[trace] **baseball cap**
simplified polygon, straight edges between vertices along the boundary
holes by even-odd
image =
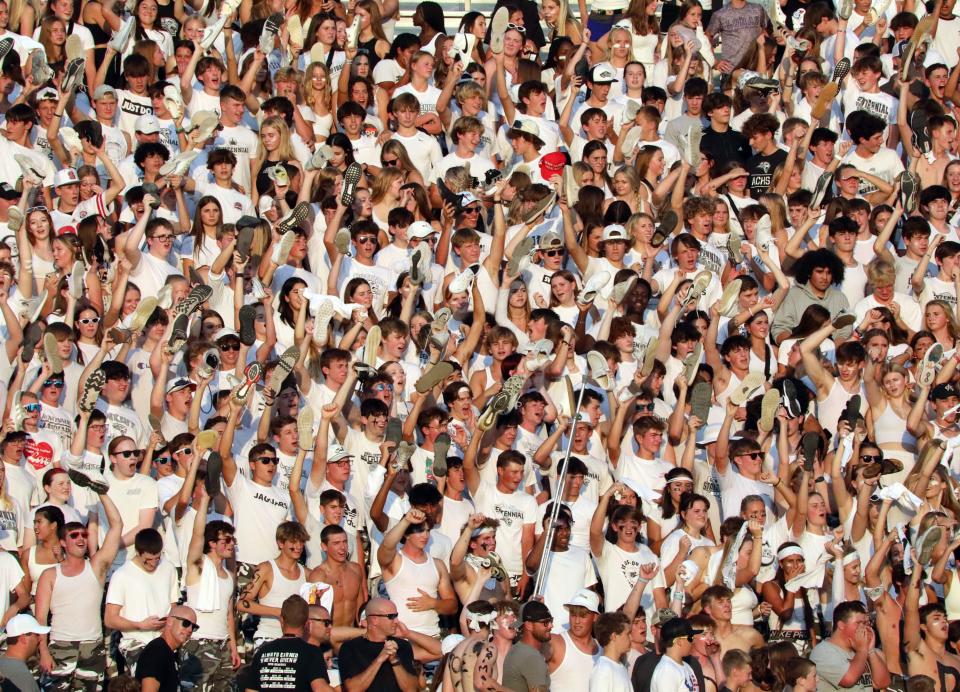
[[[459,196],[459,208],[462,209],[471,204],[480,201],[472,192],[462,192]]]
[[[610,63],[606,62],[602,62],[595,65],[591,68],[588,79],[595,84],[611,83],[620,81],[616,77],[616,71]]]
[[[95,89],[93,96],[94,100],[98,100],[110,96],[117,100],[117,93],[113,86],[103,84]]]
[[[432,226],[431,224],[425,221],[415,221],[408,226],[407,233],[408,239],[423,239],[438,233]]]
[[[158,119],[153,114],[145,114],[138,117],[135,122],[135,131],[144,134],[152,134],[160,132],[161,128]]]
[[[75,169],[71,168],[67,168],[56,171],[54,178],[54,187],[57,188],[68,185],[75,184],[79,184],[80,182]]]
[[[567,603],[563,603],[565,608],[574,607],[583,607],[594,613],[599,614],[599,597],[597,593],[585,588],[581,588]]]
[[[166,394],[170,394],[177,391],[187,388],[196,389],[197,385],[189,379],[185,378],[177,378],[168,383],[166,390]]]
[[[25,634],[33,633],[36,634],[47,634],[51,631],[50,627],[40,625],[38,621],[30,614],[18,614],[10,619],[6,625],[6,633],[8,637],[16,637]]]
[[[658,608],[654,614],[651,623],[654,626],[662,626],[671,620],[676,619],[678,616],[674,611],[668,608]]]
[[[237,230],[248,227],[255,227],[260,223],[260,219],[256,217],[248,215],[243,215],[236,221],[235,226]]]
[[[540,129],[536,122],[530,119],[524,118],[516,118],[510,128],[507,134],[508,137],[515,136],[520,133],[527,134],[533,138],[538,147],[542,147],[544,143],[540,136]]]
[[[234,330],[226,328],[222,328],[215,333],[214,338],[214,342],[218,342],[223,339],[228,338],[234,338],[239,339],[239,334]]]
[[[552,231],[545,233],[539,238],[538,249],[542,250],[547,249],[555,249],[563,246],[563,239],[556,233]]]
[[[260,198],[258,204],[258,213],[263,214],[271,208],[273,207],[274,201],[273,196],[265,195]]]
[[[684,618],[676,617],[661,625],[661,641],[664,646],[668,646],[677,639],[687,637],[691,637],[704,631],[700,629],[694,629],[688,620]]]
[[[49,87],[47,87],[40,90],[37,94],[36,98],[37,102],[45,100],[52,100],[56,101],[59,100],[59,95],[56,89]]]
[[[548,607],[542,602],[532,600],[523,605],[521,612],[521,618],[522,622],[541,622],[552,619],[551,613]]]
[[[950,382],[936,385],[932,390],[929,397],[932,400],[937,400],[960,395],[957,386]]]
[[[622,225],[616,224],[612,224],[605,227],[602,235],[601,242],[616,240],[628,241],[628,237],[626,229]]]
[[[18,200],[22,194],[18,192],[6,182],[2,182],[0,185],[0,199],[4,199],[9,201]]]
[[[567,161],[566,156],[563,152],[556,151],[547,154],[542,157],[539,164],[541,176],[545,181],[555,176],[561,175],[565,166]]]
[[[327,456],[328,462],[334,462],[346,458],[352,458],[353,456],[343,446],[336,444],[330,447]]]

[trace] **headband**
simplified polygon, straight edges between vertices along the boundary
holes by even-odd
[[[478,527],[471,532],[471,539],[475,538],[485,533],[496,533],[496,528],[488,525],[482,525]]]
[[[846,555],[842,558],[841,565],[846,566],[854,562],[860,561],[860,556],[858,552],[853,552]]]
[[[673,478],[666,482],[669,484],[673,482],[680,481],[688,481],[693,482],[693,477],[688,473],[675,473]]]
[[[782,560],[792,556],[798,555],[802,557],[803,553],[802,549],[798,546],[788,546],[780,549],[777,553],[777,559]]]
[[[474,613],[468,609],[466,613],[466,617],[469,629],[478,630],[484,625],[490,625],[495,619],[497,615],[496,611],[493,611],[487,614]]]

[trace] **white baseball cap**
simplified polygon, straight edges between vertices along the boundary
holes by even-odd
[[[139,132],[143,134],[152,134],[160,132],[161,128],[158,120],[154,114],[145,114],[138,117],[135,122],[135,132]]]
[[[25,634],[33,633],[36,634],[47,634],[51,631],[51,627],[40,625],[38,621],[30,614],[18,614],[10,619],[7,623],[5,630],[8,637],[16,637]]]
[[[581,588],[569,601],[564,604],[565,608],[580,606],[586,608],[594,613],[599,614],[599,597],[597,593],[585,588]]]
[[[56,188],[67,185],[80,183],[76,170],[72,168],[65,168],[55,172],[54,179],[54,187]]]

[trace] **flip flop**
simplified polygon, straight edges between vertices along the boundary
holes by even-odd
[[[631,290],[636,286],[638,276],[634,275],[621,282],[616,283],[614,286],[611,294],[613,299],[618,305],[622,304],[624,300]]]
[[[43,329],[35,322],[31,322],[23,329],[23,339],[21,349],[21,362],[28,364],[32,361],[38,344],[44,337]]]
[[[856,317],[852,313],[842,312],[833,318],[832,323],[833,328],[838,331],[853,325],[856,321]]]
[[[761,373],[752,371],[747,374],[730,394],[729,399],[734,404],[739,407],[744,405],[752,396],[766,381]]]
[[[932,562],[933,551],[940,541],[943,534],[940,526],[933,524],[924,531],[917,539],[917,562],[923,567],[929,567]]]
[[[691,353],[683,360],[685,378],[689,386],[693,385],[700,366],[703,354],[703,347],[702,343],[698,342]]]
[[[720,315],[728,317],[732,317],[736,314],[742,285],[742,280],[738,278],[730,282],[724,289],[718,302],[718,310]]]
[[[535,242],[534,238],[528,236],[517,245],[512,253],[506,269],[507,276],[516,276],[522,273],[530,264],[530,256],[535,246]]]
[[[196,451],[198,455],[201,455],[207,451],[215,448],[219,440],[219,433],[215,430],[203,430],[196,436],[195,443]]]
[[[314,450],[314,439],[313,434],[314,414],[312,408],[306,406],[300,410],[297,418],[298,446],[300,449],[308,452]]]
[[[209,497],[213,498],[220,494],[221,490],[222,458],[218,451],[211,450],[206,459],[206,474],[204,482],[206,491]]]
[[[938,343],[934,343],[926,351],[919,365],[917,377],[918,384],[922,387],[929,387],[932,385],[936,375],[936,369],[942,358],[943,354],[943,349],[942,345]]]
[[[445,477],[447,474],[447,457],[451,443],[451,437],[446,433],[440,433],[436,438],[434,442],[434,454],[432,468],[431,472],[434,477]]]
[[[363,361],[371,367],[376,367],[377,355],[382,339],[381,329],[378,325],[374,325],[369,330],[366,337],[363,354]]]
[[[800,449],[803,469],[807,472],[812,473],[814,469],[815,457],[820,445],[821,439],[819,434],[811,431],[803,434],[800,441]]]
[[[691,387],[690,399],[691,415],[698,418],[701,422],[706,423],[712,403],[712,386],[704,382],[699,382]]]
[[[63,362],[59,352],[59,346],[56,337],[50,332],[46,332],[43,337],[43,342],[44,354],[48,364],[53,374],[59,374],[63,373]]]
[[[769,433],[773,430],[776,419],[776,414],[780,406],[780,392],[773,387],[765,392],[761,402],[761,415],[758,421],[758,428],[763,432]]]
[[[562,188],[567,205],[571,207],[578,202],[580,187],[576,182],[573,172],[573,167],[568,165],[564,167],[562,174]]]
[[[456,371],[454,367],[449,361],[441,360],[423,374],[415,383],[415,388],[418,393],[423,394],[428,392]]]

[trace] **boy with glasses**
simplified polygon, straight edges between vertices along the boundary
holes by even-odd
[[[158,218],[151,220],[148,209],[139,218],[134,226],[128,234],[122,250],[123,254],[132,266],[129,277],[130,282],[135,283],[143,296],[156,296],[170,276],[178,273],[175,267],[170,264],[168,260],[174,239],[174,230],[169,221]],[[156,199],[150,195],[144,195],[144,207],[149,207],[150,202]],[[147,251],[143,252],[140,248],[145,235]]]
[[[665,623],[661,629],[661,646],[664,653],[657,665],[651,679],[652,683],[649,688],[651,692],[673,692],[684,689],[694,690],[701,689],[693,669],[684,659],[692,654],[694,637],[702,631],[694,629],[686,619],[675,618]]]
[[[119,569],[128,559],[127,548],[133,545],[140,532],[153,526],[159,504],[157,484],[153,478],[137,472],[144,453],[133,439],[126,436],[118,436],[110,442],[108,448],[109,471],[104,471],[104,478],[110,487],[108,493],[119,511],[122,530],[121,545],[114,563],[114,570]],[[95,518],[91,518],[90,528],[99,530],[97,537],[102,541],[112,527],[102,504]],[[97,546],[97,538],[91,537],[91,545]]]
[[[253,580],[258,565],[273,559],[273,552],[270,546],[275,543],[276,527],[287,519],[289,498],[275,486],[273,481],[278,469],[278,457],[273,445],[262,443],[253,445],[248,454],[250,478],[240,473],[232,451],[235,434],[246,403],[231,394],[229,398],[229,416],[218,450],[221,461],[221,469],[219,473],[214,458],[209,460],[207,468],[209,487],[219,488],[221,475],[226,487],[226,495],[234,509],[234,519],[238,541],[237,558],[237,588],[244,592]]]
[[[38,580],[35,601],[35,614],[44,622],[50,622],[51,628],[49,636],[41,636],[39,647],[40,668],[52,678],[55,689],[69,689],[74,685],[96,688],[102,683],[105,669],[105,655],[100,606],[107,574],[120,546],[122,523],[117,508],[107,494],[101,492],[98,497],[109,520],[110,528],[95,554],[88,558],[88,529],[82,523],[72,522],[65,524],[60,544],[63,550],[63,559],[55,568],[46,570]]]

